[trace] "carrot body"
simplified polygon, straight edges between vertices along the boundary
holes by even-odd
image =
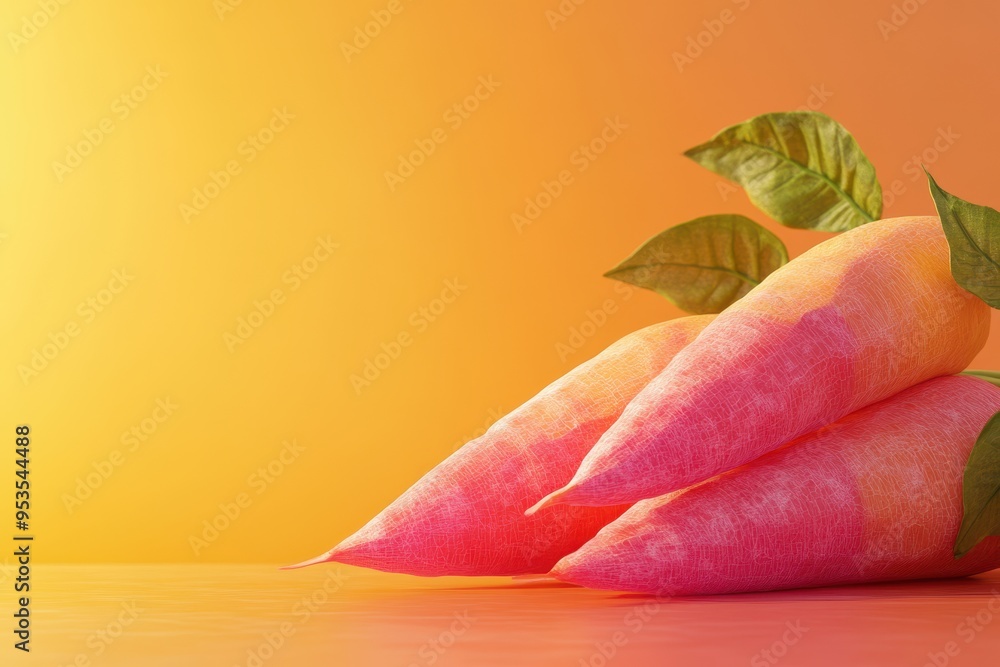
[[[957,285],[950,273],[948,245],[937,217],[910,217],[878,221],[853,230],[820,244],[780,269],[723,313],[630,403],[625,412],[592,449],[569,485],[551,494],[539,506],[561,502],[580,505],[610,505],[628,503],[682,489],[752,460],[798,437],[929,378],[961,372],[985,343],[989,329],[989,307]]]
[[[618,418],[630,399],[715,317],[696,315],[654,325],[626,336],[593,359],[576,368],[492,426],[485,435],[465,445],[432,470],[361,529],[326,554],[301,565],[332,561],[387,571],[429,576],[450,575],[509,575],[547,572],[558,559],[579,547],[606,524],[621,514],[628,506],[593,508],[561,507],[527,518],[523,511],[547,490],[567,482],[600,435]]]
[[[933,379],[860,411],[742,467],[687,490],[638,503],[586,545],[557,564],[552,574],[566,581],[593,587],[670,595],[714,594],[906,579],[964,576],[1000,567],[1000,540],[991,537],[957,561],[952,550],[963,516],[962,483],[965,464],[982,427],[1000,407],[1000,389],[972,377],[952,376]]]

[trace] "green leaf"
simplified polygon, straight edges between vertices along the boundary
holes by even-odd
[[[815,111],[764,114],[723,130],[709,141],[685,152],[687,156],[707,168],[742,185],[754,205],[778,222],[790,227],[835,232],[845,231],[880,218],[882,210],[882,191],[873,166],[861,151],[853,136],[830,117]]]
[[[1000,533],[1000,411],[989,420],[980,434],[966,466],[963,485],[964,516],[955,545],[954,552],[957,559],[964,556],[985,538]]]
[[[963,375],[967,375],[981,379],[994,385],[1000,387],[1000,372],[995,371],[991,371],[970,369],[961,373]]]
[[[779,238],[755,222],[741,215],[724,214],[701,217],[673,227],[651,238],[622,263],[603,275],[614,279],[657,292],[685,311],[700,314],[720,312],[743,296],[770,274],[788,261],[787,249]]]
[[[956,282],[966,290],[976,295],[993,308],[1000,308],[1000,227],[1000,212],[988,207],[969,203],[942,190],[931,175],[927,173],[931,193],[950,247],[951,270]]]

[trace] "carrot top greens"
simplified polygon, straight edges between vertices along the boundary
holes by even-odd
[[[844,231],[881,218],[882,208],[882,189],[876,178],[875,169],[850,133],[830,117],[818,112],[789,112],[764,114],[723,130],[709,141],[685,152],[686,156],[707,168],[741,185],[746,191],[752,203],[778,222],[790,227],[836,232]]]
[[[992,208],[967,202],[941,189],[931,175],[927,173],[930,189],[950,247],[952,272],[957,282],[968,291],[976,295],[993,308],[1000,308],[1000,226],[1000,213]]]
[[[758,284],[768,275],[788,262],[787,248],[779,238],[757,223],[741,215],[721,214],[701,217],[670,228],[648,240],[629,257],[604,275],[620,281],[655,291],[686,311],[697,314],[719,313]]]

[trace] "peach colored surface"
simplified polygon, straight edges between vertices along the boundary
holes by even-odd
[[[261,667],[657,667],[680,665],[715,667],[841,667],[845,665],[935,667],[934,659],[955,666],[993,667],[1000,650],[1000,571],[968,579],[860,586],[670,600],[540,582],[512,582],[508,579],[418,578],[336,565],[285,572],[261,565],[134,565],[116,566],[52,566],[38,574],[52,595],[40,618],[49,636],[32,657],[40,665],[68,667],[80,656],[104,667]],[[119,635],[109,644],[97,637],[110,631]],[[117,625],[122,614],[128,624],[120,634]]]

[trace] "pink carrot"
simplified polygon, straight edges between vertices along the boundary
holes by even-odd
[[[1000,389],[973,377],[951,376],[930,380],[860,411],[746,465],[690,489],[636,504],[578,551],[559,561],[552,573],[559,579],[595,588],[673,595],[715,594],[907,579],[965,576],[1000,567],[1000,538],[989,538],[957,561],[952,550],[963,516],[962,483],[965,464],[981,429],[1000,406]]]
[[[326,554],[301,565],[332,561],[387,571],[429,576],[448,575],[510,575],[547,572],[558,559],[579,547],[606,524],[621,514],[628,506],[597,508],[561,507],[527,518],[523,511],[544,492],[567,482],[591,447],[644,385],[661,371],[679,350],[695,338],[714,316],[694,316],[654,325],[626,336],[593,359],[576,368],[492,426],[484,436],[470,442],[432,470],[371,521]]]
[[[937,217],[910,217],[873,222],[824,242],[779,269],[722,314],[630,403],[625,412],[592,449],[569,485],[554,492],[538,504],[617,505],[680,490],[761,456],[785,443],[927,379],[962,371],[985,344],[989,328],[989,307],[957,284],[950,273],[949,248]]]

